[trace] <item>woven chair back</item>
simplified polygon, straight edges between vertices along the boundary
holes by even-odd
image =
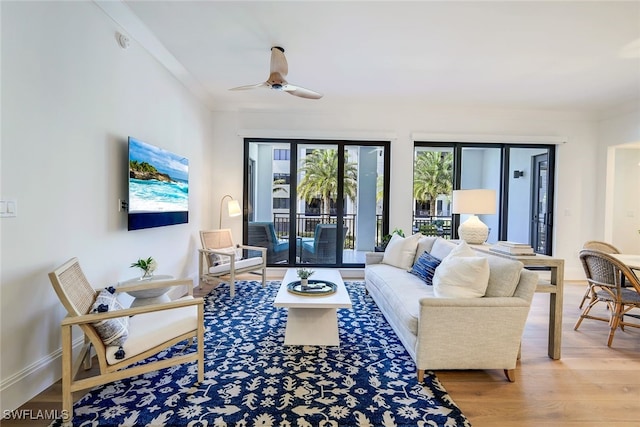
[[[640,292],[640,282],[638,278],[627,265],[606,253],[597,250],[589,249],[584,249],[580,251],[580,256],[587,279],[590,283],[613,290],[619,294],[621,289],[622,277],[624,277],[626,287],[632,287],[638,292]]]
[[[76,316],[88,313],[95,300],[96,292],[86,278],[81,268],[77,258],[72,258],[53,272],[49,273],[49,277],[53,287],[60,300],[70,316]]]
[[[597,250],[609,254],[618,254],[621,252],[614,246],[606,242],[592,240],[584,243],[583,249],[588,249]]]

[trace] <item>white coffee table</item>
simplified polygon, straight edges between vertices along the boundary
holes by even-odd
[[[302,345],[339,346],[339,337],[337,315],[337,308],[352,308],[351,300],[338,270],[334,269],[315,269],[311,279],[318,280],[325,280],[336,284],[337,290],[333,294],[321,296],[310,296],[293,294],[287,290],[287,284],[299,280],[296,274],[296,269],[288,269],[284,277],[274,302],[274,306],[288,308],[288,314],[285,335],[285,345]]]

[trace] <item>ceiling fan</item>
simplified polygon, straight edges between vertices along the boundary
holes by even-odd
[[[258,84],[241,86],[229,90],[245,90],[257,88],[268,88],[286,92],[292,95],[309,99],[320,99],[323,95],[317,92],[295,85],[288,83],[285,79],[288,73],[288,65],[284,53],[284,48],[277,46],[271,47],[271,53],[270,74],[267,81]]]

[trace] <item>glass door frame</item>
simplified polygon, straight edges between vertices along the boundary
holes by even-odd
[[[414,141],[414,154],[416,148],[444,147],[453,149],[453,162],[452,185],[453,190],[460,189],[461,183],[462,152],[464,148],[501,148],[500,171],[500,191],[497,195],[499,212],[498,223],[498,240],[507,240],[507,235],[509,192],[510,150],[520,148],[543,149],[547,150],[548,158],[548,185],[547,189],[548,201],[548,234],[545,255],[552,255],[553,240],[555,187],[555,144],[491,143],[424,141]],[[458,239],[457,229],[460,223],[460,215],[452,213],[452,238]]]
[[[345,148],[350,146],[367,147],[382,147],[384,151],[383,160],[383,190],[381,228],[381,237],[389,232],[390,153],[390,141],[314,139],[262,138],[244,138],[243,202],[243,242],[248,242],[248,228],[249,222],[248,213],[250,184],[248,179],[250,155],[250,144],[255,143],[280,144],[288,144],[290,149],[289,224],[289,254],[288,263],[273,265],[273,266],[290,268],[302,266],[338,268],[342,267],[353,268],[363,268],[365,263],[343,263],[344,242],[342,238],[344,227],[345,210],[344,201],[344,170]],[[338,151],[338,186],[335,204],[336,212],[338,243],[336,250],[336,264],[304,264],[296,261],[297,253],[297,216],[298,212],[297,197],[298,175],[297,171],[299,160],[298,148],[300,145],[311,146],[315,145],[322,146],[336,146]]]

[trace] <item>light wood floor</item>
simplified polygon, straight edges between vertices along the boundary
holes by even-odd
[[[517,369],[515,383],[507,382],[502,371],[438,371],[437,376],[455,402],[475,427],[494,426],[594,426],[640,426],[640,329],[628,328],[624,331],[617,330],[612,349],[606,346],[608,327],[607,323],[586,319],[577,332],[572,329],[580,312],[577,307],[585,288],[583,283],[569,282],[565,285],[562,360],[553,360],[547,357],[548,294],[535,294],[522,345],[522,358]],[[35,411],[61,410],[61,386],[59,381],[20,408]],[[31,421],[2,420],[2,426],[47,426],[51,421]],[[196,294],[206,294],[210,289],[196,289]],[[81,393],[74,398],[81,398]]]

